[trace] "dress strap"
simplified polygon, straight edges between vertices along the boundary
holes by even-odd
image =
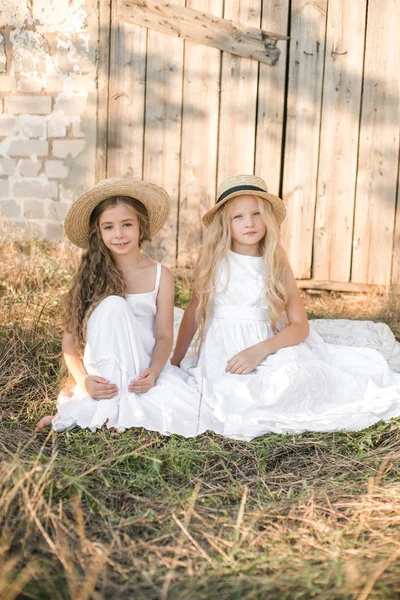
[[[162,266],[161,263],[157,263],[156,280],[154,292],[157,296],[158,292],[162,270]]]

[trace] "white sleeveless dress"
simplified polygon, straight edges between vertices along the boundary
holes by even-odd
[[[85,348],[83,362],[88,374],[102,376],[119,387],[118,395],[111,399],[95,400],[89,396],[77,385],[73,391],[72,397],[63,392],[58,397],[58,412],[52,422],[53,427],[57,432],[77,426],[94,431],[104,424],[122,431],[131,427],[142,427],[165,434],[177,433],[189,437],[197,435],[210,427],[199,418],[199,393],[186,384],[179,369],[167,363],[157,380],[156,385],[146,393],[140,394],[128,391],[129,382],[137,379],[140,372],[149,367],[155,342],[154,322],[156,311],[156,301],[161,273],[161,265],[157,264],[156,285],[152,292],[140,294],[129,294],[125,297],[111,296],[102,301],[89,318],[87,328],[87,342]]]
[[[188,383],[201,393],[201,413],[213,419],[213,429],[227,437],[249,440],[268,432],[281,433],[297,433],[305,431],[361,430],[382,419],[386,420],[400,415],[400,375],[391,370],[382,355],[374,349],[327,344],[314,330],[301,344],[282,349],[267,358],[248,376],[225,373],[226,362],[237,353],[274,335],[267,317],[265,291],[266,275],[264,258],[241,255],[230,251],[227,261],[219,266],[216,281],[216,292],[212,318],[199,358],[191,357],[184,359],[181,366],[189,374]]]

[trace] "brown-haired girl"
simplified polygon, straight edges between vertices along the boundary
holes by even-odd
[[[213,420],[213,429],[228,437],[248,440],[268,432],[281,433],[306,431],[359,430],[383,419],[400,415],[400,375],[391,370],[381,354],[376,350],[326,344],[317,333],[309,330],[308,321],[293,274],[280,241],[280,226],[286,214],[283,200],[269,192],[262,178],[249,175],[230,177],[219,186],[216,205],[204,215],[203,222],[206,227],[203,248],[196,267],[194,293],[182,321],[172,363],[179,366],[198,329],[197,355],[182,362],[190,376],[189,383],[202,394],[202,414]]]
[[[70,240],[85,251],[65,303],[64,322],[65,329],[62,346],[65,363],[76,384],[72,394],[62,391],[58,399],[58,411],[56,417],[46,416],[38,422],[37,430],[51,424],[57,432],[76,426],[86,427],[94,431],[104,424],[122,431],[128,427],[139,426],[166,434],[179,433],[189,437],[205,430],[205,426],[198,421],[199,395],[182,380],[177,369],[168,364],[173,340],[173,310],[174,286],[172,274],[164,267],[143,256],[141,252],[142,245],[158,232],[167,220],[170,210],[170,198],[165,190],[148,182],[109,178],[82,195],[72,206],[65,220],[65,231]]]

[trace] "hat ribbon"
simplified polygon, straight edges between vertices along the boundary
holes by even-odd
[[[216,204],[220,203],[223,200],[229,195],[238,191],[259,191],[264,193],[268,193],[266,190],[257,186],[251,185],[238,185],[240,186],[235,186],[227,190],[220,195],[216,202]]]

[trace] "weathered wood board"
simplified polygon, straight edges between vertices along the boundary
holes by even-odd
[[[281,34],[262,30],[258,27],[251,26],[251,20],[233,20],[229,17],[221,18],[211,15],[206,12],[182,7],[164,0],[121,0],[119,11],[120,18],[167,34],[217,48],[221,50],[270,64],[274,64],[278,61],[280,52],[275,43],[277,39],[285,39]],[[226,3],[226,12],[230,13],[233,5]],[[259,9],[260,2],[258,0],[256,9]]]
[[[185,41],[184,77],[183,88],[183,111],[179,217],[179,236],[178,259],[179,265],[192,265],[196,259],[202,239],[201,217],[215,201],[216,183],[218,127],[219,119],[219,100],[221,52],[217,49]],[[202,8],[212,15],[222,16],[223,0],[187,0],[187,6],[194,8]]]
[[[255,162],[255,174],[261,177],[266,181],[268,188],[272,193],[279,194],[282,156],[282,146],[284,130],[285,86],[286,73],[287,43],[282,41],[277,43],[281,50],[281,55],[278,63],[272,69],[269,65],[260,64],[259,68],[258,91],[257,99],[258,103],[256,133]],[[277,2],[264,2],[262,13],[262,28],[275,30],[287,33],[288,28],[289,6],[289,0],[281,0]]]
[[[351,269],[354,204],[357,168],[357,156],[361,102],[362,80],[366,18],[366,1],[339,0],[329,3],[327,22],[327,33],[320,136],[320,147],[314,239],[313,277],[318,280],[349,281]]]
[[[143,170],[144,105],[145,100],[146,48],[147,32],[146,28],[131,24],[116,18],[117,3],[113,1],[112,10],[110,69],[110,86],[108,128],[108,148],[107,177],[129,177],[142,178]]]
[[[258,65],[255,61],[230,54],[225,52],[222,58],[221,89],[218,160],[218,183],[233,175],[254,173],[255,134],[256,112],[257,107]],[[259,0],[238,0],[235,4],[231,3],[225,5],[225,18],[246,22],[250,22],[254,26],[259,26],[261,20],[260,5]]]
[[[400,106],[399,50],[394,51],[393,42],[397,37],[400,26],[400,6],[397,0],[378,0],[369,4],[364,72],[364,85],[362,105],[355,212],[353,248],[352,281],[357,282],[390,285],[394,232],[399,152]]]
[[[217,184],[230,175],[253,172],[265,179],[271,192],[282,193],[288,213],[282,228],[282,238],[300,286],[350,291],[373,289],[400,282],[400,207],[398,201],[399,172],[400,84],[396,38],[400,22],[400,0],[353,1],[261,0],[175,0],[172,4],[163,0],[99,0],[100,25],[97,178],[110,175],[142,177],[166,187],[174,202],[169,222],[150,248],[152,255],[172,265],[192,266],[202,240],[201,215],[214,203]],[[257,38],[281,54],[274,65],[248,58],[249,48]],[[277,31],[267,39],[262,32]],[[132,14],[140,8],[142,17]],[[190,25],[191,33],[182,33]]]
[[[154,246],[155,252],[154,256],[170,265],[175,264],[177,251],[177,235],[180,169],[182,108],[182,91],[184,46],[181,40],[172,37],[154,30],[148,29],[146,81],[145,128],[144,151],[144,161],[143,178],[165,188],[171,196],[172,202],[172,209],[168,222],[157,236]],[[183,7],[186,0],[181,0]]]
[[[311,2],[304,0],[293,0],[291,18],[291,35],[289,69],[289,80],[287,104],[287,116],[284,163],[283,196],[287,210],[287,216],[282,227],[282,236],[296,279],[311,279],[312,253],[319,144],[319,134],[325,46],[325,33],[327,0],[318,0]]]

